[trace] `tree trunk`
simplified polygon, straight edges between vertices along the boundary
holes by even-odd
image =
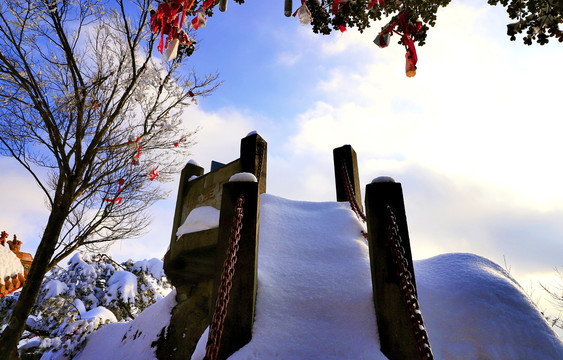
[[[35,303],[44,277],[48,269],[49,262],[53,254],[64,223],[69,211],[69,205],[67,201],[67,204],[59,206],[55,205],[52,210],[40,244],[37,250],[25,284],[11,315],[8,325],[2,333],[0,337],[0,360],[11,360],[18,359],[17,348],[20,339],[24,330],[26,321]]]

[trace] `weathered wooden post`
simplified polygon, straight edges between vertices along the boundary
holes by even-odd
[[[215,278],[221,274],[216,265],[217,258],[226,254],[218,241],[225,220],[221,220],[218,228],[177,235],[177,230],[195,208],[209,205],[221,211],[223,200],[223,187],[233,174],[244,172],[252,173],[259,181],[253,185],[261,195],[266,189],[267,144],[259,134],[251,133],[241,140],[240,157],[226,165],[215,163],[211,171],[204,175],[201,167],[189,162],[182,172],[179,187],[175,214],[169,248],[164,258],[164,269],[167,276],[176,288],[176,296],[177,304],[172,311],[172,315],[169,327],[164,331],[157,345],[157,357],[162,360],[182,360],[190,357],[202,333],[210,323],[215,307],[216,292],[214,288]],[[249,261],[245,258],[247,254],[244,249],[240,255],[242,267],[241,273],[249,273],[243,268],[248,264],[254,266],[255,259],[250,255]],[[244,288],[253,298],[257,289],[247,286],[245,282]],[[252,211],[248,209],[248,217],[252,218]],[[253,201],[250,195],[249,205]],[[238,340],[234,340],[234,344],[238,344]],[[236,298],[232,303],[237,304]],[[227,322],[226,326],[233,327]],[[221,219],[226,215],[221,214]],[[230,224],[226,227],[230,230]]]
[[[334,149],[333,154],[336,190],[337,201],[349,201],[347,194],[345,181],[347,176],[352,187],[351,192],[357,203],[360,210],[362,210],[362,203],[360,187],[359,175],[356,152],[354,150],[350,145],[346,145]]]
[[[371,184],[366,186],[366,210],[368,234],[368,238],[374,300],[381,350],[390,360],[408,360],[419,359],[420,355],[414,333],[409,311],[403,299],[400,285],[401,281],[396,271],[397,267],[393,259],[392,246],[390,241],[389,216],[389,205],[395,215],[404,251],[404,257],[408,262],[407,267],[412,277],[412,282],[416,295],[416,289],[409,237],[401,184],[388,177],[376,178]]]
[[[258,182],[228,182],[223,187],[216,266],[213,297],[217,300],[225,263],[230,245],[230,240],[233,235],[232,230],[236,207],[240,196],[244,198],[242,225],[238,247],[237,261],[234,266],[234,271],[225,320],[221,338],[218,343],[219,347],[217,359],[222,360],[227,358],[251,340],[256,301],[259,221],[259,215],[260,203]],[[218,302],[217,307],[226,305]]]
[[[258,180],[260,194],[266,192],[267,164],[267,143],[258,133],[251,133],[241,140],[240,153],[240,172],[247,172],[255,175]]]

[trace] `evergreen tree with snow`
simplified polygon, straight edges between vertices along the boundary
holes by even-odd
[[[42,353],[44,359],[65,357],[70,359],[83,348],[87,335],[109,323],[115,322],[130,321],[145,309],[167,295],[173,289],[164,274],[162,261],[156,258],[135,262],[130,260],[119,265],[108,256],[77,253],[69,260],[67,268],[55,267],[46,277],[43,283],[36,303],[26,324],[26,331],[20,344],[20,353],[37,356]],[[16,294],[0,299],[0,328],[5,327],[7,319],[20,293]]]

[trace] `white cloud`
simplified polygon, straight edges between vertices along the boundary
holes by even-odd
[[[385,49],[373,48],[373,55],[330,70],[326,79],[318,85],[322,92],[314,106],[297,118],[298,131],[289,142],[297,153],[311,150],[325,152],[344,143],[351,143],[363,157],[390,160],[406,159],[452,175],[473,178],[509,188],[526,202],[532,201],[550,208],[560,207],[563,195],[559,185],[563,180],[563,170],[557,166],[563,145],[558,139],[563,127],[553,117],[558,113],[557,86],[563,78],[546,66],[552,61],[552,52],[562,55],[561,49],[548,48],[544,57],[538,57],[535,50],[518,43],[519,48],[507,46],[508,39],[488,38],[488,28],[484,26],[500,16],[490,7],[477,9],[455,4],[440,12],[437,26],[431,30],[426,46],[419,48],[419,72],[413,80],[402,75],[404,48],[395,44]]]
[[[185,114],[184,126],[190,129],[200,128],[195,138],[197,143],[192,147],[191,152],[195,160],[208,171],[212,160],[224,163],[230,162],[238,158],[240,154],[240,139],[244,137],[250,132],[255,130],[261,132],[255,119],[254,115],[245,113],[233,108],[222,108],[212,112],[206,112],[199,107],[193,106],[188,109]]]
[[[391,175],[403,184],[414,255],[418,258],[449,252],[471,252],[486,256],[501,264],[505,255],[516,277],[524,281],[544,279],[559,259],[563,229],[559,222],[563,212],[563,169],[557,165],[563,152],[560,121],[555,119],[559,113],[559,86],[563,78],[553,67],[553,59],[563,57],[563,51],[558,44],[531,48],[519,43],[511,43],[504,34],[507,17],[502,9],[491,7],[474,8],[454,3],[439,12],[437,27],[431,29],[425,46],[417,48],[419,57],[418,72],[413,80],[404,75],[404,49],[394,43],[384,50],[373,46],[372,53],[364,52],[362,57],[344,57],[347,53],[366,49],[353,38],[340,37],[324,55],[343,56],[342,62],[327,71],[327,77],[317,84],[319,94],[313,105],[296,118],[296,130],[284,150],[288,159],[307,159],[313,170],[332,178],[331,150],[348,142],[357,150],[362,186],[378,175]],[[324,185],[317,188],[303,186],[293,188],[293,197],[304,199],[326,196],[329,192]]]
[[[6,231],[10,236],[10,240],[15,233],[19,240],[23,241],[22,251],[34,254],[42,234],[42,230],[47,221],[48,213],[45,197],[45,195],[34,181],[29,173],[13,159],[5,157],[0,157],[0,166],[3,170],[0,180],[0,204],[2,204],[0,211],[0,231]]]

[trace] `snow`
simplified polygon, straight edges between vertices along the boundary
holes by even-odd
[[[86,263],[83,259],[84,256],[90,256],[85,254],[78,252],[69,260],[68,264],[69,268],[74,268],[74,271],[78,272],[83,278],[96,277],[96,272],[95,268],[91,265]]]
[[[188,215],[183,225],[178,228],[176,234],[178,238],[184,234],[189,233],[216,228],[219,226],[220,211],[214,207],[208,206],[202,206],[193,209]]]
[[[106,308],[102,306],[98,306],[86,312],[82,315],[82,319],[90,320],[94,320],[99,319],[102,323],[108,321],[113,322],[117,322],[117,320],[115,316],[111,311]]]
[[[251,173],[246,172],[242,172],[233,175],[230,177],[229,182],[257,182],[257,179],[255,175]]]
[[[109,359],[132,360],[151,360],[156,359],[155,352],[155,348],[151,347],[152,342],[156,341],[160,332],[169,325],[170,314],[176,303],[175,299],[176,291],[174,290],[166,297],[148,308],[132,321],[127,323],[114,323],[106,325],[99,330],[89,335],[87,343],[84,349],[73,360],[90,360]]]
[[[156,258],[151,259],[138,261],[133,264],[132,271],[143,271],[151,274],[154,278],[159,279],[163,278],[165,275],[163,267],[163,261]]]
[[[192,159],[191,158],[188,162],[188,164],[197,165],[195,166],[200,166],[198,162],[196,160]]]
[[[41,291],[45,291],[45,295],[42,297],[45,299],[51,298],[59,295],[62,294],[68,290],[68,286],[64,283],[58,280],[50,280],[45,284],[43,289]]]
[[[137,295],[137,277],[133,273],[126,271],[118,270],[108,279],[107,284],[106,294],[104,301],[108,303],[115,299],[120,299],[127,303],[134,303]]]
[[[257,134],[257,132],[258,131],[254,130],[250,132],[246,135],[246,137]]]
[[[78,299],[74,299],[73,303],[72,303],[79,313],[81,317],[84,317],[85,312],[86,314],[86,309],[85,305],[83,301],[77,298]]]
[[[0,285],[4,285],[4,279],[7,277],[11,277],[16,275],[19,273],[24,273],[24,269],[18,257],[10,250],[4,246],[0,246]]]
[[[373,179],[371,183],[382,183],[387,182],[394,183],[396,182],[394,178],[387,176],[381,176],[374,179]]]
[[[460,358],[456,354],[464,354],[464,358],[473,359],[487,358],[492,359],[563,359],[563,344],[543,318],[529,298],[515,280],[500,267],[487,259],[471,254],[445,254],[426,260],[415,262],[417,283],[421,307],[435,356],[440,359]]]
[[[230,360],[275,359],[293,360],[310,359],[386,359],[379,350],[379,342],[372,296],[368,247],[360,232],[364,227],[357,219],[347,203],[316,203],[293,201],[265,194],[261,198],[261,213],[256,314],[251,342],[231,356]],[[433,350],[435,359],[556,360],[563,359],[563,343],[555,334],[517,283],[499,266],[484,258],[470,254],[446,254],[428,259],[414,263],[421,308]],[[129,325],[111,324],[92,334],[81,359],[107,358],[134,359],[155,359],[148,340],[141,340],[134,346],[119,342],[128,326],[143,331],[158,332],[169,317],[171,304],[168,298],[148,309]],[[203,333],[192,359],[199,360],[204,356],[207,333]],[[141,325],[149,315],[153,322]]]

